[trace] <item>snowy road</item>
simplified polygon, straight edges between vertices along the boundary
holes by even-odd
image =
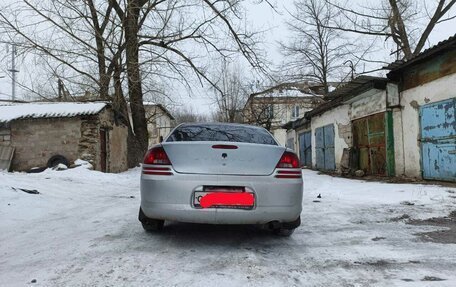
[[[117,175],[104,174],[80,168],[66,171],[46,171],[40,174],[14,174],[0,173],[0,286],[7,286],[225,286],[456,286],[456,245],[425,242],[413,234],[439,229],[435,227],[409,225],[399,218],[405,214],[415,219],[446,215],[456,208],[456,188],[402,184],[386,184],[335,178],[304,170],[305,191],[301,226],[291,238],[281,238],[253,227],[235,226],[215,226],[169,223],[162,234],[145,234],[137,220],[139,201],[139,169]],[[37,189],[41,194],[28,194],[16,188]],[[322,195],[321,202],[314,202],[318,194]],[[415,205],[406,205],[405,200]]]

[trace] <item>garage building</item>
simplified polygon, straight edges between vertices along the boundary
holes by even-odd
[[[80,159],[90,162],[96,170],[107,172],[119,172],[127,170],[127,127],[118,120],[115,113],[107,102],[88,102],[86,103],[13,103],[0,105],[0,159],[1,169],[20,171],[27,171],[32,169],[54,165],[59,162],[66,161],[70,166],[75,160]]]
[[[456,181],[456,56],[456,35],[442,42],[407,61],[397,61],[388,66],[389,71],[388,78],[399,83],[401,113],[400,118],[395,125],[395,132],[396,141],[403,143],[396,152],[396,167],[398,173],[406,176],[434,180]]]

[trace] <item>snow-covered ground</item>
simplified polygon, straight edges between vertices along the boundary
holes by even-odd
[[[145,233],[137,220],[139,201],[139,168],[120,174],[105,174],[80,168],[62,171],[47,171],[38,174],[0,173],[0,286],[7,286],[277,286],[456,286],[456,245],[423,242],[414,233],[436,230],[436,227],[408,225],[402,220],[394,220],[405,214],[413,218],[426,218],[446,215],[456,208],[455,189],[429,185],[389,184],[336,178],[304,170],[305,189],[303,203],[302,224],[290,238],[277,237],[264,230],[248,226],[218,226],[169,223],[162,234]],[[40,194],[25,193],[18,188],[39,190]],[[315,202],[319,193],[322,197],[319,202]],[[438,278],[445,281],[429,281]],[[408,206],[404,202],[415,203]]]

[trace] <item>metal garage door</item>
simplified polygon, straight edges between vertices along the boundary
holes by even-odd
[[[305,132],[300,134],[299,137],[299,151],[300,165],[302,166],[306,166],[311,167],[312,163],[311,144],[311,132],[309,131],[310,132]]]
[[[456,98],[423,106],[420,108],[421,140],[422,158],[423,178],[428,179],[446,180],[451,181],[456,181]]]
[[[385,124],[385,113],[380,113],[353,121],[352,125],[353,127],[353,144],[358,156],[358,168],[362,170],[367,174],[378,175],[386,175],[387,171],[386,158],[386,147]]]
[[[333,124],[318,128],[315,130],[316,156],[316,168],[322,170],[335,170],[335,165],[334,142],[334,127]]]

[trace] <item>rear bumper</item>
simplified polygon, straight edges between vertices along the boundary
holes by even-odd
[[[171,176],[141,175],[141,209],[148,218],[195,223],[224,224],[264,224],[272,221],[285,222],[295,221],[299,216],[302,210],[302,194],[303,190],[302,179],[278,179],[273,176],[230,176],[183,174],[175,174]],[[244,186],[255,193],[255,204],[252,210],[217,208],[194,208],[193,203],[193,194],[195,190],[200,190],[204,185],[213,186]]]

